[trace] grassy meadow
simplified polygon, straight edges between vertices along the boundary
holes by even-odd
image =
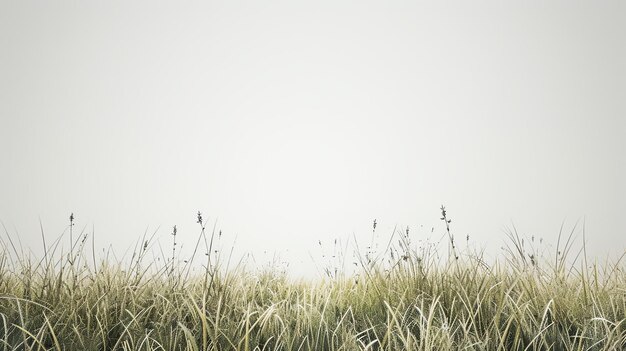
[[[486,263],[480,252],[459,249],[450,230],[450,222],[442,206],[442,218],[445,241],[443,247],[418,247],[408,230],[396,231],[386,247],[376,252],[369,247],[357,255],[355,273],[348,273],[330,264],[321,279],[295,279],[276,269],[249,269],[214,249],[215,232],[207,228],[198,212],[199,235],[193,255],[183,258],[177,253],[176,230],[172,231],[170,247],[159,262],[148,255],[151,238],[142,238],[130,261],[123,263],[109,259],[96,260],[86,236],[72,233],[73,215],[68,228],[73,245],[69,252],[62,252],[59,242],[46,244],[44,257],[27,258],[9,234],[3,239],[0,257],[0,350],[368,350],[626,350],[626,275],[624,261],[596,263],[587,260],[584,250],[573,250],[573,238],[570,232],[559,234],[556,251],[550,255],[539,254],[514,231],[509,233],[509,244],[496,262]]]

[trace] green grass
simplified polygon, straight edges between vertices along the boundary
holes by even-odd
[[[568,262],[571,240],[553,258],[539,257],[528,251],[517,234],[511,233],[511,245],[498,262],[487,265],[477,253],[458,251],[450,234],[450,259],[440,257],[437,251],[412,248],[408,234],[397,233],[398,245],[391,245],[376,257],[370,252],[360,256],[356,274],[330,274],[322,279],[298,280],[272,269],[261,271],[246,269],[241,265],[226,267],[228,260],[204,253],[213,252],[213,234],[206,234],[200,217],[201,235],[190,263],[178,260],[174,243],[171,258],[160,261],[146,259],[149,240],[143,240],[130,263],[124,264],[106,259],[93,263],[84,237],[78,238],[70,254],[55,254],[59,243],[48,249],[42,259],[18,258],[19,251],[10,240],[4,243],[0,261],[0,351],[6,350],[626,350],[626,276],[622,262],[598,264],[587,263],[583,254]],[[204,269],[200,274],[191,270],[192,263],[198,265],[201,256]]]

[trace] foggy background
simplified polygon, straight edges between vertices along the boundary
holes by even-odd
[[[170,250],[172,226],[177,225],[179,242],[190,249],[200,233],[195,214],[201,211],[210,228],[222,230],[221,247],[240,253],[252,253],[258,265],[272,260],[275,254],[295,272],[312,272],[313,262],[332,250],[335,237],[344,245],[356,239],[362,250],[371,240],[373,219],[381,236],[388,236],[395,227],[410,227],[412,239],[439,241],[445,232],[438,207],[445,204],[457,242],[484,249],[495,258],[506,241],[505,229],[514,225],[522,236],[542,238],[551,255],[562,223],[568,233],[577,221],[585,222],[588,253],[600,259],[625,252],[626,172],[626,6],[620,1],[441,2],[345,1],[166,2],[162,1],[0,1],[0,219],[8,232],[36,256],[41,254],[40,220],[50,243],[67,229],[72,211],[76,218],[75,232],[94,233],[97,250],[112,246],[120,256],[146,232],[156,232],[164,251]]]

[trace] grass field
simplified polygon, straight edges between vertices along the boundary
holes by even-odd
[[[510,244],[497,262],[486,264],[479,253],[457,251],[445,212],[443,218],[448,236],[447,249],[433,250],[412,246],[409,231],[397,233],[387,248],[378,253],[370,251],[358,255],[356,274],[328,269],[325,279],[293,279],[280,271],[247,269],[215,254],[213,246],[214,233],[207,232],[199,213],[200,234],[193,255],[183,260],[176,253],[176,234],[166,260],[147,259],[150,242],[145,238],[139,244],[131,261],[124,264],[105,259],[96,262],[85,237],[71,238],[75,244],[70,253],[60,253],[59,244],[51,244],[40,259],[25,259],[9,236],[4,240],[0,260],[0,350],[626,350],[626,275],[623,262],[599,263],[588,262],[585,253],[572,251],[572,237],[561,236],[553,257],[540,256],[528,248],[514,231],[510,233]],[[204,267],[201,273],[190,268],[195,265]]]

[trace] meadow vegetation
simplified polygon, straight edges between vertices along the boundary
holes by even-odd
[[[199,236],[193,254],[183,259],[177,254],[176,229],[172,231],[172,248],[161,260],[147,259],[152,238],[142,237],[130,262],[123,263],[106,259],[96,260],[85,235],[73,237],[74,216],[70,218],[69,232],[72,244],[70,251],[62,254],[59,242],[46,244],[44,257],[37,259],[27,258],[6,230],[0,255],[0,350],[371,350],[626,350],[626,275],[623,261],[597,263],[588,261],[584,250],[574,252],[572,234],[559,234],[559,243],[551,256],[540,255],[513,230],[509,234],[509,244],[496,262],[486,263],[480,252],[459,249],[450,230],[450,221],[442,206],[447,249],[416,245],[408,229],[394,232],[387,246],[379,251],[369,247],[356,255],[356,273],[346,273],[339,267],[327,267],[321,279],[296,279],[274,269],[249,269],[220,255],[214,246],[215,230],[207,230],[202,217],[198,212]],[[203,266],[202,272],[190,268]]]

